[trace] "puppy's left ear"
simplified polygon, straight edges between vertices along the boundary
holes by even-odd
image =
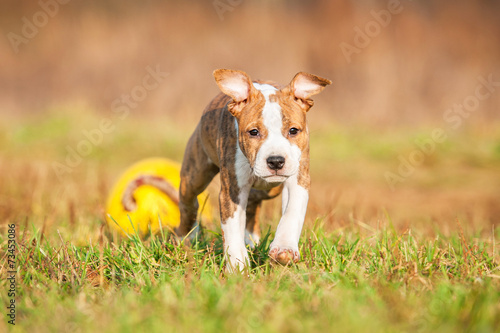
[[[306,112],[314,104],[310,97],[319,93],[328,85],[332,83],[330,80],[311,74],[303,72],[298,72],[295,76],[290,83],[290,91],[296,100],[303,103],[306,108]]]

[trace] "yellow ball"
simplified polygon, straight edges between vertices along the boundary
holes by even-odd
[[[147,237],[150,233],[155,234],[160,231],[160,220],[162,227],[171,230],[177,227],[180,223],[180,214],[178,204],[178,191],[180,183],[180,165],[176,162],[162,158],[151,158],[137,162],[124,172],[113,187],[108,197],[106,212],[106,220],[108,225],[113,232],[123,236],[127,234],[134,235],[136,230],[141,238]],[[207,201],[207,193],[202,193],[198,198],[202,217],[211,219],[211,210]]]

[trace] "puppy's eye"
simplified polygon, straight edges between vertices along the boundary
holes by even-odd
[[[250,135],[251,136],[255,137],[259,135],[259,131],[257,129],[253,129],[248,132]]]
[[[294,136],[298,134],[300,131],[299,129],[292,127],[294,128],[290,128],[289,133],[290,136]]]

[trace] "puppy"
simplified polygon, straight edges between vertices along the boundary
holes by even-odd
[[[310,183],[309,168],[309,137],[306,114],[314,104],[310,97],[322,91],[332,81],[304,72],[297,73],[287,86],[280,88],[277,84],[270,82],[252,81],[244,71],[220,69],[213,72],[215,79],[221,91],[206,107],[199,123],[187,145],[181,171],[181,180],[179,192],[181,223],[176,231],[179,236],[184,236],[194,227],[198,209],[197,197],[208,185],[216,174],[220,173],[221,186],[219,200],[224,249],[229,271],[242,270],[248,263],[248,254],[245,244],[252,246],[258,243],[260,234],[258,216],[262,200],[273,198],[282,192],[282,215],[273,241],[270,246],[269,257],[282,264],[298,261],[300,257],[298,245],[307,207]]]

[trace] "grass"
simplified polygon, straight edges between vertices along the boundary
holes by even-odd
[[[409,331],[472,332],[494,332],[500,330],[500,281],[499,254],[491,240],[472,240],[461,234],[448,238],[438,237],[432,240],[421,240],[410,231],[400,234],[385,229],[367,237],[354,233],[326,233],[319,220],[316,227],[305,231],[301,244],[302,262],[290,267],[275,266],[266,259],[271,234],[266,234],[261,245],[252,252],[252,268],[244,275],[228,276],[224,273],[220,234],[206,231],[191,247],[174,245],[161,235],[142,241],[136,237],[118,244],[104,240],[84,246],[76,246],[58,237],[45,235],[38,229],[28,226],[18,239],[18,296],[16,325],[13,332],[23,332],[82,331],[199,331],[203,332],[238,331],[287,332],[318,330],[389,332]]]
[[[220,232],[216,218],[206,225],[200,239],[190,246],[171,244],[166,234],[154,235],[144,241],[136,237],[121,241],[108,240],[103,224],[105,198],[114,179],[130,163],[147,156],[166,156],[179,160],[189,132],[163,121],[131,120],[117,124],[117,128],[61,181],[50,168],[53,161],[64,161],[67,145],[75,147],[82,138],[81,131],[94,129],[100,118],[94,115],[72,116],[58,114],[41,119],[14,121],[0,129],[0,276],[0,305],[5,309],[9,302],[7,274],[7,224],[16,224],[17,245],[16,272],[16,326],[9,325],[5,316],[0,322],[0,331],[25,332],[138,332],[231,331],[254,332],[343,331],[398,332],[496,332],[500,330],[500,241],[498,198],[500,182],[497,127],[456,134],[394,192],[388,189],[383,177],[385,171],[397,168],[397,155],[412,152],[414,139],[429,132],[425,129],[384,134],[311,124],[311,168],[313,183],[308,215],[300,243],[301,262],[289,267],[273,265],[266,256],[279,216],[279,200],[266,203],[263,210],[263,241],[251,254],[252,268],[243,275],[227,275],[224,270]]]

